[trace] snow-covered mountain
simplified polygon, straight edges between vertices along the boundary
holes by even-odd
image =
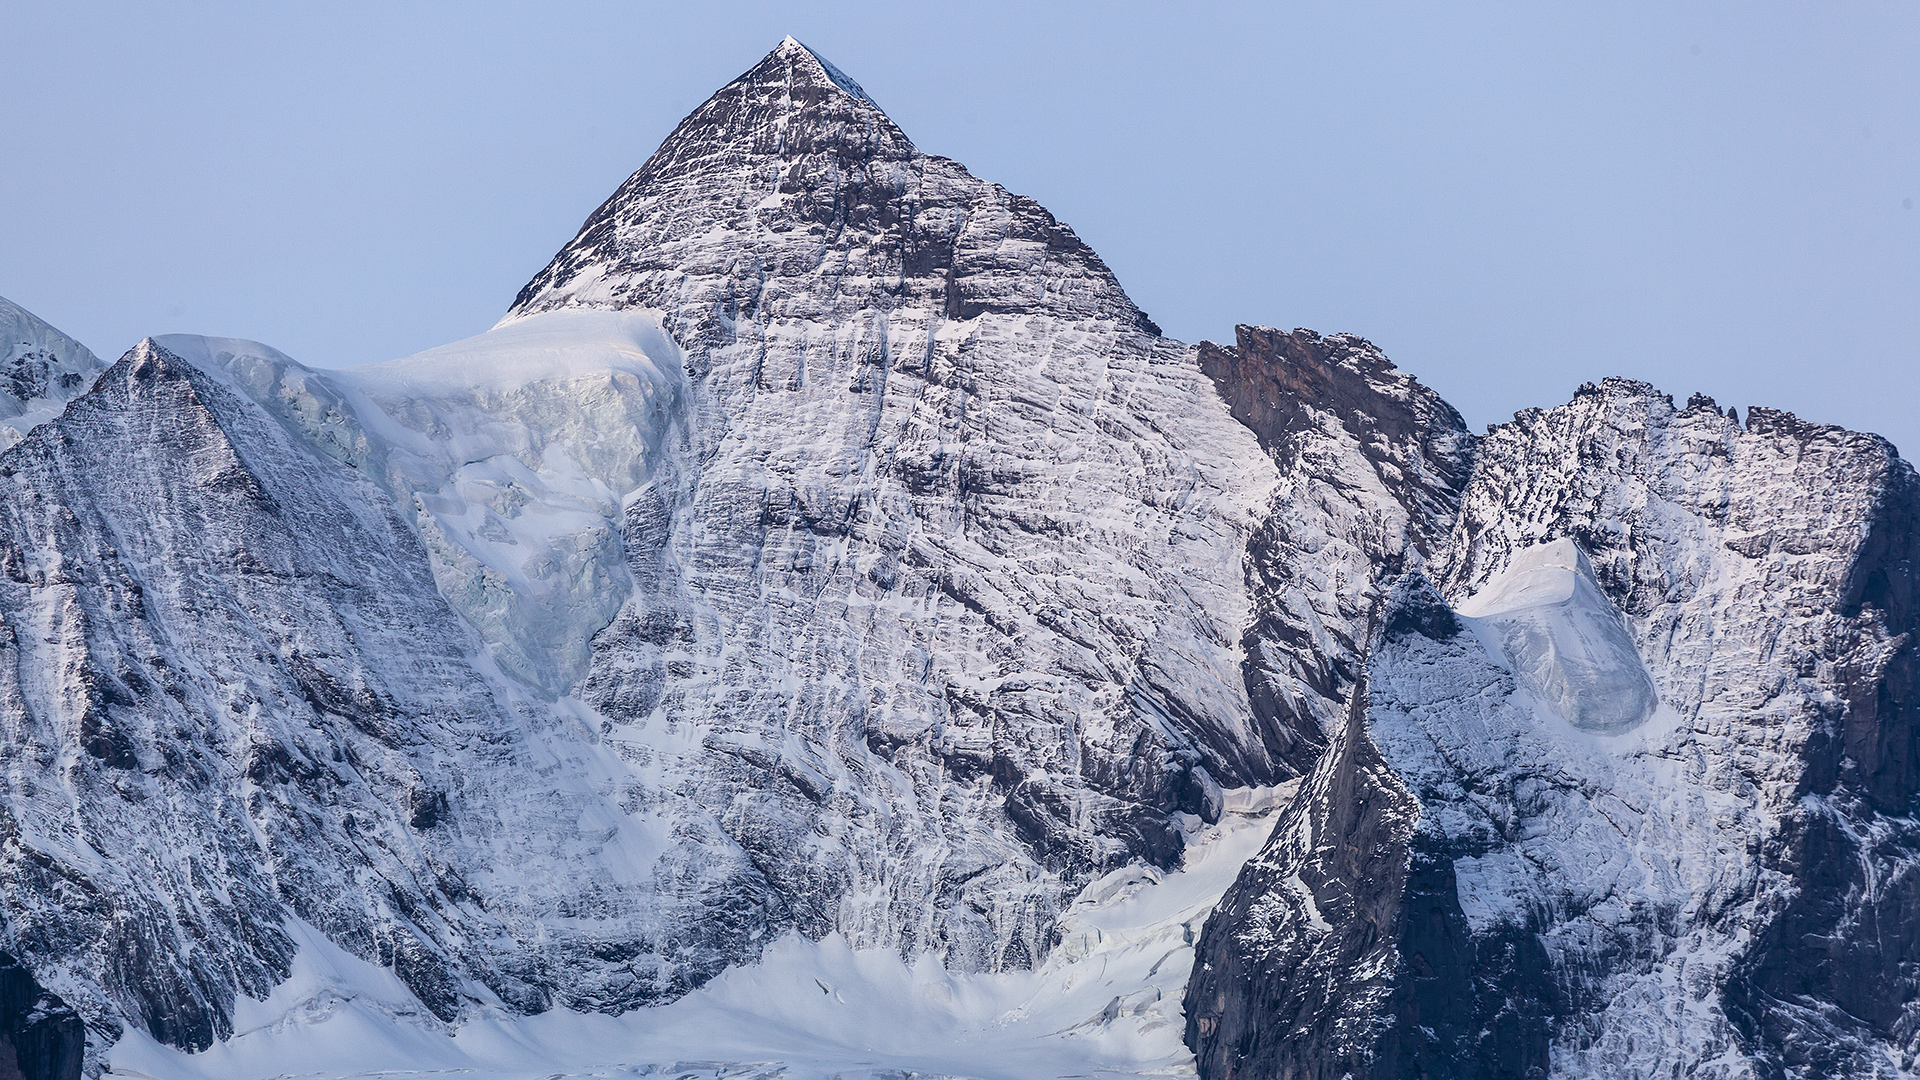
[[[1375,620],[1366,678],[1329,752],[1208,925],[1187,997],[1188,1033],[1204,1076],[1911,1076],[1920,1042],[1920,830],[1913,817],[1920,626],[1914,591],[1920,552],[1920,481],[1884,440],[1752,408],[1744,426],[1700,396],[1681,409],[1646,384],[1607,379],[1559,409],[1524,412],[1483,439],[1442,559],[1395,576]]]
[[[1095,256],[1037,206],[915,150],[875,107],[798,44],[786,43],[688,120],[559,259],[616,291],[596,303],[522,303],[495,332],[418,357],[354,371],[313,371],[258,343],[179,337],[142,342],[60,417],[12,450],[5,525],[17,551],[0,609],[15,632],[10,740],[22,749],[5,812],[21,840],[0,852],[14,891],[6,931],[34,972],[87,1018],[97,1052],[127,1024],[189,1049],[227,1037],[238,999],[263,996],[290,970],[296,918],[410,986],[422,1017],[453,1023],[478,1011],[623,1010],[674,999],[792,929],[971,970],[1026,969],[1047,957],[1065,904],[1090,880],[1138,861],[1173,868],[1192,825],[1221,814],[1222,786],[1272,783],[1299,771],[1249,718],[1237,639],[1251,605],[1240,561],[1273,471],[1181,346],[1158,337]],[[681,267],[661,293],[610,251],[656,247]],[[665,206],[666,237],[615,232],[598,264],[579,254],[611,219],[648,229]]]
[[[523,1022],[532,1014],[763,1018],[766,1032],[713,1040],[760,1061],[779,1031],[814,1068],[965,1070],[965,1050],[858,1034],[832,1007],[926,992],[943,1002],[897,1022],[999,1047],[981,1075],[1053,1076],[1078,1046],[1112,1073],[1182,1067],[1183,1028],[1202,1076],[1475,1075],[1803,1075],[1911,1067],[1919,910],[1907,807],[1916,789],[1913,578],[1920,485],[1884,441],[1750,409],[1747,423],[1616,380],[1475,438],[1452,408],[1360,338],[1243,326],[1231,347],[1167,340],[1074,233],[1036,204],[917,149],[854,81],[790,38],[689,116],[522,293],[492,332],[385,365],[314,369],[255,342],[182,336],[145,340],[110,368],[11,304],[20,440],[0,457],[0,712],[6,749],[0,847],[0,1038],[31,1076],[85,1063],[202,1075],[168,1046],[247,1075],[352,1017],[341,1069],[368,1070],[384,1045],[541,1056],[559,1031],[637,1040],[631,1061],[666,1068],[689,1044],[648,1020]],[[1256,806],[1287,797],[1266,847],[1232,881]],[[751,1003],[809,970],[827,1001]],[[1010,1051],[1005,1031],[1068,1043]]]
[[[1078,882],[1138,857],[1165,867],[1179,861],[1178,812],[1212,816],[1221,784],[1267,783],[1294,774],[1277,735],[1250,721],[1237,638],[1250,604],[1241,558],[1273,474],[1248,431],[1227,415],[1187,349],[1161,338],[1090,250],[1039,206],[917,150],[861,90],[791,40],[692,114],[523,292],[501,329],[586,308],[652,311],[685,354],[684,436],[674,461],[624,497],[622,528],[635,588],[594,646],[580,694],[607,722],[606,739],[640,761],[689,723],[705,749],[679,781],[702,793],[788,902],[791,925],[812,936],[839,928],[859,944],[938,951],[964,970],[1028,966],[1048,951],[1054,915]]]

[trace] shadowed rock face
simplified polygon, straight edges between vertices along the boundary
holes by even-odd
[[[13,957],[0,951],[0,1080],[80,1080],[85,1046],[85,1031],[80,1017],[57,996],[42,988]]]
[[[1186,999],[1187,1035],[1204,1077],[1522,1078],[1546,1075],[1551,1018],[1563,1011],[1544,948],[1526,933],[1475,933],[1462,909],[1454,860],[1482,853],[1433,829],[1430,809],[1371,735],[1372,710],[1381,697],[1369,689],[1370,655],[1328,751],[1302,786],[1261,853],[1249,863],[1203,930]],[[1411,573],[1394,585],[1382,607],[1373,637],[1389,665],[1407,648],[1457,648],[1473,641],[1425,579]]]
[[[1272,841],[1246,868],[1203,931],[1185,1001],[1188,1043],[1195,1048],[1203,1076],[1373,1075],[1370,1062],[1380,1030],[1391,1022],[1385,1005],[1395,991],[1396,946],[1404,936],[1410,841],[1418,807],[1379,755],[1366,732],[1366,679],[1363,666],[1354,687],[1346,721],[1334,731],[1329,747],[1277,824]]]
[[[1234,417],[1249,427],[1283,471],[1306,472],[1325,465],[1326,442],[1336,440],[1366,463],[1376,485],[1401,505],[1408,543],[1428,557],[1444,539],[1471,469],[1473,441],[1457,411],[1413,376],[1396,369],[1372,343],[1348,333],[1324,337],[1305,328],[1287,332],[1268,327],[1242,325],[1236,328],[1236,345],[1227,348],[1207,341],[1199,346],[1199,363],[1219,388]]]
[[[1247,576],[1256,611],[1242,634],[1244,677],[1256,721],[1285,750],[1288,766],[1301,773],[1310,768],[1336,727],[1353,684],[1359,636],[1383,575],[1424,562],[1445,538],[1470,471],[1474,440],[1456,411],[1360,337],[1238,326],[1234,347],[1202,342],[1197,356],[1236,418],[1249,427],[1281,476],[1247,549]]]

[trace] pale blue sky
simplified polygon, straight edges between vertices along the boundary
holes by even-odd
[[[1175,337],[1229,339],[1236,321],[1361,332],[1455,403],[1475,426],[1567,398],[1580,382],[1615,373],[1647,378],[1680,398],[1695,390],[1881,432],[1920,452],[1920,4],[1046,4],[545,4],[125,5],[0,1],[0,291],[113,358],[143,335],[181,331],[259,338],[313,364],[332,366],[396,357],[487,329],[528,279],[685,113],[791,32],[859,80],[920,146],[1043,202],[1100,251],[1138,302]]]

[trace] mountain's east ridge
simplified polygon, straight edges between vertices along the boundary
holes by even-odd
[[[791,37],[689,115],[479,338],[373,368],[317,371],[257,343],[180,336],[143,342],[112,367],[9,304],[16,445],[0,454],[0,719],[8,748],[1,825],[0,1041],[28,1077],[100,1069],[127,1032],[193,1051],[233,1037],[235,1011],[286,982],[314,933],[406,987],[390,1023],[450,1031],[479,1017],[633,1010],[676,1000],[794,932],[963,972],[1075,971],[1051,960],[1087,897],[1169,872],[1252,791],[1293,791],[1264,850],[1162,956],[1200,1076],[1909,1076],[1920,1045],[1919,625],[1920,481],[1885,441],[1754,407],[1743,424],[1702,397],[1680,407],[1648,385],[1612,378],[1476,437],[1451,407],[1360,338],[1243,325],[1230,346],[1165,339],[1094,252],[1040,206],[917,148],[853,80]],[[1175,1052],[1164,1008],[1115,1000],[1073,1031],[1110,1032],[1128,1017]]]

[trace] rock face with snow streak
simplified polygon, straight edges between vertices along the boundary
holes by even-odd
[[[262,996],[285,975],[294,949],[283,923],[298,916],[353,952],[392,968],[419,996],[423,1014],[452,1020],[473,1006],[623,1008],[671,997],[716,972],[765,933],[761,877],[716,831],[690,867],[661,856],[666,838],[618,809],[619,767],[576,717],[527,705],[485,660],[482,643],[440,596],[424,544],[373,480],[316,451],[240,387],[204,338],[139,346],[60,416],[0,458],[0,514],[7,536],[0,590],[0,697],[11,754],[0,831],[8,946],[109,1040],[129,1021],[166,1043],[199,1049],[228,1034],[235,995]],[[709,954],[688,959],[678,938],[695,925]],[[702,822],[680,822],[689,844],[698,844]]]
[[[1286,734],[1250,724],[1237,639],[1249,606],[1241,556],[1272,475],[1248,431],[1225,414],[1187,349],[1162,339],[1092,251],[1040,206],[916,149],[859,87],[791,39],[690,116],[522,293],[507,322],[583,307],[657,310],[687,357],[686,455],[629,498],[622,527],[636,588],[619,616],[597,638],[582,696],[608,719],[608,740],[646,761],[651,741],[690,728],[709,753],[678,771],[791,900],[794,926],[814,935],[838,928],[859,944],[939,951],[957,967],[1025,966],[1048,950],[1053,913],[1078,881],[1138,857],[1165,866],[1180,858],[1174,812],[1213,813],[1219,784],[1267,783],[1299,771]]]
[[[1367,721],[1315,776],[1337,768],[1340,753],[1381,761],[1376,797],[1404,810],[1398,826],[1343,836],[1321,824],[1352,813],[1313,782],[1206,928],[1189,992],[1189,1037],[1206,1076],[1441,1076],[1897,1076],[1913,1069],[1920,1010],[1920,878],[1913,826],[1916,638],[1914,562],[1920,555],[1920,482],[1884,441],[1754,408],[1744,428],[1704,398],[1679,408],[1644,384],[1608,379],[1560,409],[1524,412],[1483,440],[1446,550],[1430,569],[1453,603],[1420,572],[1395,584],[1368,667]],[[1510,602],[1548,564],[1570,565],[1574,589],[1597,584],[1585,618],[1596,624],[1614,607],[1663,704],[1645,724],[1595,734],[1567,706],[1638,709],[1626,665],[1542,652],[1519,664],[1499,620],[1530,609]],[[1329,863],[1325,847],[1358,844],[1394,873]],[[1301,986],[1337,987],[1327,1001],[1299,1001]],[[1283,1019],[1294,1039],[1274,1039],[1269,1025]],[[1301,1038],[1331,1049],[1303,1056]]]
[[[958,970],[1031,966],[1053,946],[1056,913],[1087,879],[1135,860],[1177,865],[1188,815],[1218,816],[1222,786],[1273,782],[1305,767],[1249,716],[1238,637],[1252,610],[1242,554],[1276,478],[1254,435],[1232,419],[1189,349],[1159,337],[1093,253],[1039,207],[915,149],[847,79],[789,42],[691,116],[490,335],[387,366],[318,372],[255,343],[179,336],[144,343],[0,461],[8,575],[0,589],[9,653],[0,670],[11,768],[0,869],[11,899],[2,943],[86,1016],[96,1051],[129,1024],[186,1048],[226,1037],[238,996],[259,997],[287,974],[297,918],[411,986],[428,1024],[487,1010],[626,1009],[675,997],[789,929],[940,957]]]
[[[1469,472],[1474,439],[1454,409],[1408,374],[1397,370],[1371,343],[1357,337],[1241,325],[1233,347],[1203,342],[1197,356],[1237,418],[1254,433],[1281,476],[1248,548],[1247,567],[1256,610],[1243,632],[1244,676],[1255,718],[1301,772],[1312,766],[1330,733],[1340,729],[1365,621],[1382,583],[1403,567],[1423,565],[1444,539]]]

